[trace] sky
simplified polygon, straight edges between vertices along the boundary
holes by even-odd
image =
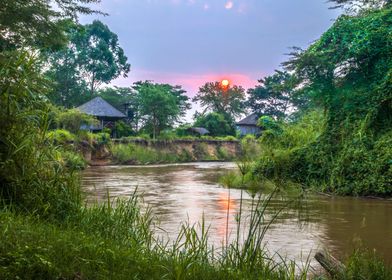
[[[120,44],[132,66],[127,78],[118,78],[111,84],[121,86],[130,86],[134,81],[145,80],[182,86],[191,98],[197,93],[198,88],[206,82],[229,79],[231,83],[242,86],[247,89],[256,85],[258,79],[271,74],[288,58],[287,54],[293,46],[305,48],[321,36],[333,23],[338,16],[338,10],[329,10],[327,0],[123,0],[104,0],[96,7],[110,16],[85,16],[80,19],[82,24],[90,23],[94,19],[99,19],[118,35]]]

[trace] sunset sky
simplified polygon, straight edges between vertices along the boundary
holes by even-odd
[[[254,86],[261,77],[273,73],[286,58],[291,46],[306,47],[320,36],[331,25],[338,15],[338,10],[328,10],[329,5],[326,0],[158,0],[104,0],[97,8],[111,15],[104,17],[90,16],[81,18],[81,23],[88,23],[97,17],[116,33],[131,65],[131,71],[128,78],[117,79],[113,84],[121,86],[129,86],[134,82],[140,80],[149,80],[182,85],[188,92],[188,96],[194,96],[201,85],[206,82],[228,78],[234,83],[247,88]]]

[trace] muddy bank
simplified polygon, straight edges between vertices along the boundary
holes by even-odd
[[[81,149],[84,157],[90,165],[97,166],[116,164],[132,165],[135,164],[148,164],[174,162],[218,161],[229,161],[237,159],[241,155],[242,151],[241,146],[239,141],[212,140],[189,140],[181,139],[168,141],[162,140],[127,139],[113,139],[109,145],[101,145],[85,146]]]

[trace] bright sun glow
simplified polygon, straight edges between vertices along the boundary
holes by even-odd
[[[228,87],[230,83],[229,80],[225,79],[221,81],[221,85],[224,87]]]

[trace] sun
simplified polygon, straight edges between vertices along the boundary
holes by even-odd
[[[225,79],[224,78],[221,82],[222,87],[226,87],[225,88],[229,86],[230,83],[229,80]]]

